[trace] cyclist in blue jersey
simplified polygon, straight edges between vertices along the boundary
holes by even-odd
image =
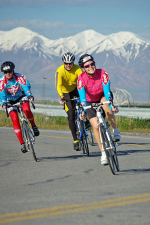
[[[6,107],[7,103],[13,104],[19,102],[19,101],[23,101],[22,108],[26,116],[30,122],[35,136],[39,136],[39,132],[38,128],[35,124],[34,118],[30,108],[29,101],[33,101],[34,99],[30,89],[31,87],[29,82],[25,76],[21,74],[14,72],[15,66],[13,62],[7,61],[1,65],[1,70],[4,74],[0,77],[0,92],[1,104],[3,109],[6,110]],[[18,138],[21,145],[21,150],[23,153],[27,152],[22,135],[21,128],[19,121],[17,110],[17,108],[12,106],[8,108],[8,112],[12,120],[14,130]]]
[[[83,106],[92,105],[90,104],[95,103],[109,101],[109,97],[113,97],[111,96],[110,85],[110,81],[107,73],[102,69],[96,69],[95,61],[94,60],[93,56],[88,54],[85,54],[80,57],[79,62],[80,67],[81,67],[83,72],[78,78],[77,88],[79,93],[80,99]],[[87,109],[87,114],[91,124],[92,125],[95,138],[102,153],[101,162],[101,164],[107,164],[107,159],[104,151],[101,146],[99,130],[97,124],[96,110],[92,109]],[[114,139],[116,141],[120,141],[121,136],[116,127],[114,113],[117,113],[118,111],[117,107],[113,108],[112,109],[111,105],[105,104],[103,107],[104,112],[110,123],[113,129]],[[83,119],[85,119],[85,116],[83,116]]]

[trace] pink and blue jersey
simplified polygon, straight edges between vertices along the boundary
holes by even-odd
[[[25,76],[18,73],[14,73],[13,78],[11,81],[7,80],[7,79],[4,73],[0,78],[0,92],[1,104],[7,103],[9,101],[14,101],[18,99],[25,94],[27,97],[32,96],[33,96],[30,90],[31,87],[29,82]]]
[[[78,77],[77,88],[79,93],[81,104],[82,102],[83,107],[86,106],[87,106],[87,101],[90,102],[95,102],[100,101],[101,97],[102,99],[103,94],[108,102],[109,101],[109,97],[111,97],[110,86],[110,82],[108,74],[103,70],[101,69],[96,69],[94,76],[89,76],[84,72]],[[111,109],[111,104],[110,107]]]

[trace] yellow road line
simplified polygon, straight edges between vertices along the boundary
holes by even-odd
[[[126,144],[124,145],[134,146],[142,148],[145,148],[148,149],[146,148],[150,149],[150,146],[144,145],[140,144],[142,145],[134,144]]]
[[[39,218],[55,216],[68,214],[73,213],[77,213],[95,209],[106,208],[124,205],[134,204],[139,203],[146,202],[150,201],[150,193],[146,193],[148,194],[144,194],[135,196],[131,196],[115,199],[106,200],[98,202],[84,204],[78,204],[65,206],[61,206],[49,208],[34,210],[27,211],[23,212],[13,213],[2,215],[0,215],[0,218],[5,220],[1,220],[0,223],[0,224],[4,224],[12,222],[35,219]],[[8,218],[8,217],[12,217],[13,218]],[[3,219],[6,218],[8,219]]]

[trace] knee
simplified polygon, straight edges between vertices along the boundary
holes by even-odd
[[[99,131],[98,125],[96,124],[91,127],[93,127],[93,131],[95,131],[95,132]]]

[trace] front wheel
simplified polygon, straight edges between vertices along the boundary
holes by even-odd
[[[85,128],[84,123],[85,122],[81,121],[81,126],[82,136],[84,148],[84,152],[88,155],[89,155],[89,150],[87,138],[88,136]]]
[[[92,146],[94,146],[94,142],[93,133],[91,128],[91,124],[88,124],[90,125],[86,128],[87,136],[88,143]]]
[[[32,151],[33,157],[36,162],[37,162],[37,160],[33,144],[35,140],[34,137],[34,136],[27,122],[25,121],[23,121],[22,127],[22,131],[24,142],[29,152],[30,148]]]
[[[76,131],[77,139],[79,142],[79,148],[80,152],[82,149],[84,151],[83,145],[83,141],[81,135],[81,126],[80,121],[76,121]]]
[[[101,124],[100,127],[101,136],[103,144],[103,145],[106,155],[109,166],[111,171],[114,176],[116,171],[115,169],[115,165],[114,154],[114,150],[113,152],[114,148],[113,150],[110,143],[110,139],[109,141],[110,137],[108,140],[108,134],[107,132]]]

